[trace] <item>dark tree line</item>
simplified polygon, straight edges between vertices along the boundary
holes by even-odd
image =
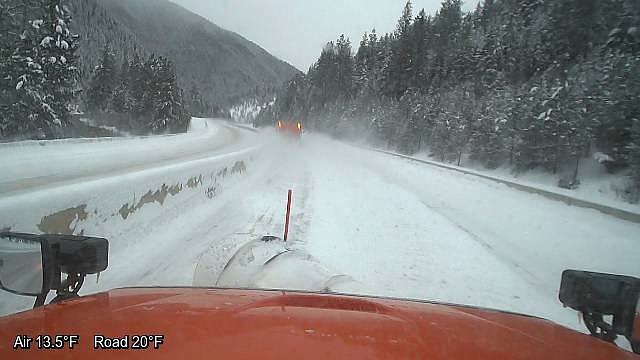
[[[113,48],[123,52],[133,54],[133,53],[144,54],[144,50],[138,39],[129,32],[127,28],[113,19],[108,12],[101,4],[100,0],[66,0],[73,15],[74,19],[71,27],[72,31],[82,35],[79,40],[79,48],[77,52],[79,63],[79,79],[84,88],[92,76],[93,70],[101,58],[103,50],[105,44],[109,44]]]
[[[85,106],[88,113],[105,115],[118,114],[125,115],[131,128],[141,131],[164,132],[177,132],[186,131],[191,116],[188,110],[183,90],[178,87],[176,73],[174,64],[166,58],[152,55],[145,59],[136,53],[129,60],[126,55],[120,58],[108,47],[104,47],[102,56],[95,69],[85,93]],[[188,95],[193,98],[197,105],[202,105],[202,99],[195,89]]]
[[[308,128],[348,137],[367,135],[376,141],[405,153],[413,153],[427,149],[442,160],[460,163],[464,154],[490,168],[507,163],[520,172],[539,166],[555,174],[571,167],[567,185],[576,183],[581,159],[597,151],[606,155],[600,157],[610,171],[631,168],[634,179],[629,195],[636,201],[640,194],[640,69],[640,2],[633,0],[486,0],[470,13],[463,13],[460,0],[445,0],[437,14],[430,16],[422,10],[415,16],[410,2],[406,5],[394,33],[380,35],[373,31],[364,35],[354,55],[350,41],[343,36],[323,48],[319,58],[306,75],[295,78],[279,93],[276,103],[262,112],[255,122],[266,125],[278,118],[302,119]]]
[[[77,75],[77,58],[75,54],[78,47],[78,37],[69,30],[71,19],[68,11],[59,0],[25,0],[12,2],[0,0],[0,137],[12,137],[20,135],[35,137],[56,137],[55,129],[69,124],[70,103],[79,90],[76,83]]]
[[[49,138],[64,137],[77,132],[67,130],[74,127],[70,111],[82,105],[104,122],[127,123],[128,128],[144,132],[177,132],[186,130],[191,114],[198,116],[209,116],[221,110],[210,104],[195,86],[186,92],[179,88],[174,64],[163,56],[146,55],[137,45],[135,40],[120,29],[120,25],[109,18],[95,1],[73,0],[0,0],[0,139]],[[104,43],[111,43],[122,52],[116,55],[112,50],[95,48]],[[88,38],[82,39],[73,32],[74,28],[83,32]],[[80,17],[77,22],[71,20],[72,9]]]

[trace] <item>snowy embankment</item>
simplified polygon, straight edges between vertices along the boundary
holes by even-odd
[[[70,233],[104,237],[110,240],[109,271],[102,275],[99,285],[92,285],[90,280],[84,288],[96,290],[129,285],[147,285],[150,277],[157,275],[154,268],[171,260],[171,253],[189,253],[178,240],[194,231],[188,219],[181,216],[186,210],[204,206],[218,202],[227,189],[244,180],[253,168],[262,145],[255,142],[255,135],[251,132],[230,127],[219,121],[195,119],[193,131],[187,134],[151,137],[96,139],[75,139],[40,142],[27,141],[0,145],[0,166],[7,170],[0,175],[0,229],[38,233]],[[25,308],[31,300],[1,292],[0,297],[0,315]],[[205,249],[197,248],[193,258]],[[193,270],[189,269],[187,280],[192,277]]]
[[[489,170],[476,163],[466,159],[466,166],[459,166],[434,160],[428,153],[421,153],[414,156],[408,156],[383,150],[378,150],[381,152],[464,173],[474,175],[519,187],[523,190],[538,190],[542,193],[546,193],[557,200],[571,202],[575,205],[602,209],[602,211],[615,215],[619,214],[621,218],[640,222],[640,204],[631,204],[623,198],[624,189],[629,185],[630,180],[628,172],[623,172],[613,175],[607,172],[605,166],[599,163],[599,157],[607,155],[597,153],[591,158],[584,159],[579,169],[578,178],[581,183],[576,189],[562,189],[557,184],[562,175],[554,175],[539,169],[532,170],[518,174],[514,173],[512,168],[506,165],[494,170]]]

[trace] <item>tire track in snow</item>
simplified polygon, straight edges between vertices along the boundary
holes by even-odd
[[[522,279],[542,293],[548,293],[548,289],[543,286],[538,278],[535,274],[524,267],[515,259],[500,252],[486,239],[478,233],[473,231],[461,221],[452,216],[440,206],[434,205],[429,198],[422,195],[420,190],[408,183],[405,177],[398,173],[390,172],[368,161],[362,162],[368,169],[380,175],[387,181],[413,194],[425,207],[449,221],[451,225],[462,231],[484,248],[500,262],[514,269]],[[366,151],[358,148],[356,151]],[[384,155],[389,155],[383,152]]]
[[[500,255],[493,246],[479,235],[475,233],[465,226],[441,210],[429,204],[425,200],[421,200],[422,204],[434,212],[445,218],[454,226],[467,234],[489,252],[493,254],[498,260],[517,269],[523,273],[523,278],[528,281],[529,284],[536,286],[540,286],[534,274],[524,268],[514,260],[508,257]]]

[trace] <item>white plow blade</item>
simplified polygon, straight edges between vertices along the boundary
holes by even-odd
[[[302,290],[318,292],[337,292],[344,291],[355,292],[364,287],[347,275],[335,274],[330,271],[304,251],[289,249],[282,239],[274,237],[264,237],[264,238],[252,241],[240,248],[227,264],[215,283],[216,287]]]

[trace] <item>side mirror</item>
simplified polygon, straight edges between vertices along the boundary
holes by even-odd
[[[94,274],[106,270],[108,263],[108,240],[101,238],[66,235],[41,235],[49,245],[54,256],[56,265],[59,266],[61,272],[68,274]]]
[[[36,306],[42,305],[50,290],[56,290],[57,294],[56,301],[76,296],[86,275],[98,273],[105,270],[108,265],[108,243],[106,239],[90,237],[66,235],[39,235],[5,232],[0,234],[0,288],[16,294],[37,297]],[[67,274],[66,278],[62,279],[62,273]]]
[[[592,335],[604,340],[612,342],[616,339],[617,335],[625,336],[631,343],[634,352],[640,352],[640,279],[628,276],[616,275],[581,271],[571,270],[565,270],[562,275],[559,298],[564,305],[582,313],[585,324]],[[607,323],[604,319],[605,314],[613,317],[612,323]]]
[[[44,239],[34,235],[5,233],[0,235],[0,288],[18,295],[36,296],[49,291],[49,284],[51,279],[50,258],[49,246]]]

